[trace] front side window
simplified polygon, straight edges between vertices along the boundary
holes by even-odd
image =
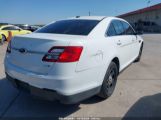
[[[131,26],[127,23],[126,22],[122,22],[122,24],[125,30],[126,35],[134,35],[135,32],[134,31]]]
[[[18,27],[10,26],[11,27],[6,27],[1,30],[19,30],[19,28]]]
[[[12,30],[12,27],[5,27],[3,28],[1,29],[3,30]]]
[[[30,29],[30,26],[26,26],[20,25],[19,27],[22,29],[26,30]]]
[[[45,33],[60,34],[76,35],[88,35],[92,30],[100,21],[98,20],[61,20],[63,21],[58,21],[49,25],[46,26],[41,29],[37,30],[36,33]]]

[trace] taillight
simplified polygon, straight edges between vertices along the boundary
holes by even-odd
[[[59,47],[52,47],[48,52],[43,58],[42,60],[46,62],[74,62],[79,61],[80,56],[83,49],[83,47],[81,46],[63,46]]]
[[[8,44],[7,51],[7,53],[11,53],[11,40]]]

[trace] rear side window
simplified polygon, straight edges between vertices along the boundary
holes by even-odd
[[[109,36],[115,36],[116,34],[115,27],[114,29],[113,23],[111,23],[108,29],[107,34]]]
[[[46,26],[41,29],[40,28],[37,32],[36,30],[36,33],[46,33],[61,34],[77,35],[88,35],[92,30],[100,21],[96,20],[61,20],[63,21],[58,21],[49,25]]]
[[[122,24],[119,20],[115,20],[112,22],[116,31],[117,35],[124,35],[124,29]]]
[[[127,23],[122,21],[122,24],[125,30],[125,34],[128,35],[134,35],[135,32],[134,31],[131,26]]]

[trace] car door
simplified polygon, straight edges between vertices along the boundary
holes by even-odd
[[[115,38],[115,43],[116,41],[115,45],[116,43],[118,53],[120,60],[120,64],[121,64],[120,68],[122,69],[126,67],[127,65],[131,63],[132,59],[131,57],[135,55],[132,54],[134,54],[133,49],[134,45],[133,47],[133,37],[126,35],[126,32],[120,20],[115,20],[112,22],[116,31],[117,35]]]
[[[13,26],[12,29],[14,35],[18,35],[21,34],[21,29],[19,27],[15,26]]]
[[[132,48],[131,49],[132,54],[131,55],[131,59],[135,59],[138,55],[140,49],[139,48],[139,42],[137,38],[138,38],[136,34],[135,36],[135,31],[134,30],[130,24],[124,21],[122,21],[122,24],[125,30],[126,36],[130,38],[128,39],[132,39],[132,45],[131,43]]]

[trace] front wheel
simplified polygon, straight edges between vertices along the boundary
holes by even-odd
[[[2,35],[1,44],[2,44],[7,40],[5,36],[6,35]]]
[[[110,62],[112,63],[110,64],[105,76],[104,79],[101,89],[100,93],[97,95],[104,99],[106,99],[111,96],[114,91],[116,85],[118,73],[118,69],[116,64],[114,62]]]
[[[143,44],[142,44],[140,49],[139,54],[135,61],[133,62],[139,62],[141,59],[143,47]]]

